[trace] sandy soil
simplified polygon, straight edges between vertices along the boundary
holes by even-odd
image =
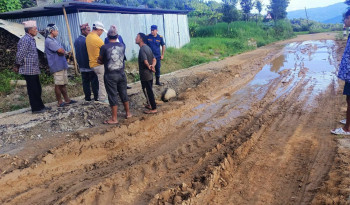
[[[159,103],[159,114],[150,116],[141,115],[143,99],[139,85],[135,84],[130,92],[132,108],[135,118],[121,121],[120,126],[105,126],[100,123],[109,115],[109,106],[83,102],[63,109],[54,108],[51,112],[40,115],[32,115],[26,111],[0,115],[1,136],[0,179],[0,204],[312,204],[347,204],[350,192],[349,167],[350,139],[333,137],[329,131],[339,125],[338,121],[344,116],[345,101],[341,93],[341,84],[335,76],[344,42],[334,43],[334,34],[303,35],[287,41],[280,42],[246,53],[219,61],[176,72],[163,77],[167,86],[156,89],[158,98],[165,87],[172,87],[179,93],[178,98],[166,103]],[[120,110],[120,119],[124,116]]]

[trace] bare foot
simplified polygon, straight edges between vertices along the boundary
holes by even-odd
[[[132,114],[128,114],[128,116],[127,114],[125,118],[128,119],[134,116]]]

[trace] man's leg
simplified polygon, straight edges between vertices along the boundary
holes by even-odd
[[[107,120],[103,123],[106,124],[116,124],[118,123],[117,116],[118,103],[117,94],[117,79],[115,79],[115,76],[109,76],[109,75],[104,77],[104,83],[106,87],[106,91],[108,95],[108,99],[112,112],[112,118],[109,120]]]
[[[155,111],[156,111],[156,106],[154,94],[152,88],[153,80],[149,80],[151,81],[145,81],[145,86],[147,94],[146,98],[147,97],[148,97],[148,101],[151,106],[151,109]]]
[[[82,79],[83,89],[85,97],[86,102],[87,101],[91,101],[91,97],[90,80],[90,72],[81,72]]]
[[[118,93],[120,98],[123,103],[126,114],[126,119],[127,119],[133,116],[131,115],[130,111],[129,106],[129,101],[127,93],[127,79],[125,75],[119,76],[120,79],[118,79],[117,87]]]
[[[42,101],[41,96],[42,91],[40,82],[39,77],[38,75],[24,75],[24,77],[26,81],[27,91],[29,98],[30,104],[32,111],[38,111],[44,108],[45,107]]]
[[[95,72],[89,72],[90,79],[91,83],[92,91],[94,96],[94,100],[97,101],[98,99],[99,87],[99,83],[98,78]]]
[[[160,85],[159,86],[163,84],[160,82],[160,77],[161,71],[160,73],[161,64],[161,60],[159,59],[157,59],[157,62],[155,67],[156,73],[155,72],[156,80],[156,85]]]
[[[104,78],[104,69],[103,65],[95,67],[93,69],[96,74],[98,78],[99,86],[99,101],[103,101],[102,102],[107,100],[106,87],[105,89]]]
[[[347,106],[346,119],[346,123],[343,129],[348,132],[350,131],[350,95],[348,95],[346,96]]]
[[[58,105],[61,105],[63,102],[61,96],[62,93],[61,92],[60,85],[55,85],[55,91],[56,99],[58,103]]]
[[[118,123],[117,116],[117,111],[118,107],[116,104],[115,106],[111,106],[112,112],[112,119],[108,121],[106,121],[110,124],[113,123],[111,124],[115,123]]]
[[[66,103],[70,103],[71,100],[70,99],[68,96],[66,85],[60,85],[59,87],[62,94]]]

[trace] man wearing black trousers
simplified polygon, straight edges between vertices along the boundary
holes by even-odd
[[[15,65],[13,69],[15,72],[19,72],[19,74],[23,75],[26,81],[27,90],[32,111],[32,113],[42,113],[46,111],[52,109],[44,106],[41,96],[42,94],[42,89],[41,84],[39,78],[40,71],[39,66],[39,61],[38,54],[36,46],[36,42],[34,38],[37,34],[38,30],[37,31],[36,21],[27,21],[23,22],[25,30],[25,34],[19,41],[17,47],[17,51]]]
[[[84,24],[80,25],[81,35],[75,40],[74,45],[77,52],[76,53],[76,57],[82,77],[83,89],[85,96],[85,100],[87,101],[91,101],[91,87],[93,92],[94,100],[98,102],[98,97],[99,85],[98,78],[95,72],[90,68],[89,63],[89,59],[87,51],[86,42],[86,36],[90,33],[91,29],[87,23]]]
[[[135,39],[136,43],[140,46],[139,56],[138,57],[139,71],[142,88],[144,93],[147,100],[146,108],[149,109],[144,112],[144,113],[149,114],[153,114],[157,113],[157,109],[154,94],[152,89],[153,81],[153,72],[155,72],[155,66],[157,62],[157,61],[154,56],[150,47],[145,44],[145,43],[147,39],[145,34],[143,33],[139,33]]]

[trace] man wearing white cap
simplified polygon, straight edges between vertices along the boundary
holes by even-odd
[[[42,90],[39,78],[40,71],[39,66],[39,61],[38,54],[36,46],[36,42],[34,38],[37,34],[38,30],[37,31],[36,21],[27,21],[23,22],[25,31],[25,35],[19,40],[17,47],[17,51],[15,64],[14,69],[15,72],[19,72],[19,74],[23,75],[26,81],[27,90],[32,111],[32,113],[42,113],[46,111],[51,109],[44,106],[41,96]]]
[[[98,99],[100,103],[105,104],[109,104],[107,97],[104,81],[104,74],[105,70],[103,65],[98,63],[98,59],[100,52],[101,48],[104,44],[103,40],[99,37],[101,36],[103,32],[106,32],[102,23],[98,21],[95,21],[93,25],[93,30],[87,35],[86,40],[86,45],[88,53],[89,59],[89,65],[90,67],[97,75],[99,83]]]

